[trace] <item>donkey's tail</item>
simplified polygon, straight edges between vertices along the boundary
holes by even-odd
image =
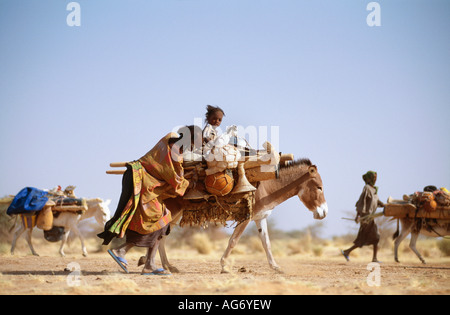
[[[397,239],[399,235],[399,219],[397,219],[397,229],[395,233],[393,235],[393,240]]]

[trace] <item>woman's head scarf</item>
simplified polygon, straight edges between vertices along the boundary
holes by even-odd
[[[361,177],[363,178],[363,179],[365,183],[373,187],[378,191],[378,187],[375,186],[375,185],[377,178],[377,173],[374,171],[369,171]]]

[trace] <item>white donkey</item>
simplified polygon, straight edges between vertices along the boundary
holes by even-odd
[[[411,238],[409,247],[417,256],[421,260],[423,264],[426,264],[425,260],[418,251],[416,247],[416,243],[419,236],[419,234],[432,237],[444,237],[450,235],[450,220],[445,220],[423,219],[401,218],[403,219],[397,219],[401,221],[401,232],[399,236],[399,226],[397,226],[397,230],[393,237],[395,240],[395,246],[394,250],[395,256],[395,261],[399,263],[398,254],[398,250],[399,246],[406,236],[411,233]]]
[[[95,199],[86,199],[88,210],[83,214],[79,214],[71,212],[61,212],[58,217],[54,218],[53,222],[53,226],[64,227],[64,233],[61,246],[59,252],[63,258],[65,257],[64,248],[71,231],[77,236],[78,236],[81,242],[83,256],[87,256],[87,250],[84,243],[84,239],[78,228],[78,223],[83,220],[93,217],[97,220],[95,221],[102,226],[110,219],[110,211],[108,206],[112,200],[103,201],[100,197]],[[14,255],[15,246],[18,238],[27,230],[26,239],[33,255],[39,256],[37,252],[34,249],[32,243],[32,233],[33,227],[26,228],[22,222],[20,222],[13,227],[14,233],[11,250],[11,255]]]

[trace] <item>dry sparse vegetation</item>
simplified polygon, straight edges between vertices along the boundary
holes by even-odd
[[[381,266],[381,287],[371,287],[365,282],[368,274],[367,266],[371,258],[371,247],[364,248],[353,251],[351,262],[345,262],[339,250],[351,244],[355,235],[341,236],[330,239],[320,239],[323,226],[319,223],[298,231],[285,232],[277,230],[273,225],[269,226],[274,257],[285,273],[280,274],[270,269],[256,228],[250,227],[231,254],[232,274],[220,274],[220,258],[228,243],[229,233],[233,230],[213,227],[207,229],[195,228],[174,228],[167,241],[167,250],[171,263],[181,271],[168,277],[145,277],[140,275],[141,267],[136,266],[139,257],[145,253],[144,249],[133,249],[127,256],[130,266],[130,274],[124,274],[105,251],[99,239],[91,238],[87,242],[89,254],[86,258],[82,257],[78,239],[71,243],[67,249],[65,258],[60,258],[58,252],[59,244],[49,243],[42,238],[42,231],[36,230],[34,234],[35,249],[40,253],[41,257],[32,256],[24,239],[19,240],[15,256],[9,255],[10,241],[8,233],[3,233],[0,242],[0,294],[97,294],[425,294],[450,294],[450,274],[449,241],[421,237],[417,245],[427,259],[428,265],[422,265],[409,248],[406,240],[400,247],[402,265],[393,262],[393,246],[391,231],[387,231],[378,256],[384,262]],[[77,262],[81,268],[80,285],[68,286],[67,279],[70,274],[67,267],[70,262]],[[1,219],[2,231],[11,221]]]

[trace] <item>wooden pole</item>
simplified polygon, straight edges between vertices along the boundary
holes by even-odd
[[[126,170],[107,170],[106,173],[107,174],[120,175],[124,174]]]
[[[260,174],[259,167],[263,165],[269,165],[271,162],[270,154],[269,156],[267,152],[265,156],[266,161],[261,160],[262,155],[248,156],[244,157],[245,162],[244,166],[246,171],[250,170],[250,177],[253,179],[250,181],[260,181],[257,179],[265,180],[275,178],[275,172],[269,172],[266,174]],[[183,164],[185,171],[189,171],[193,170],[200,164],[201,166],[200,175],[204,175],[204,171],[208,166],[200,161],[190,161]],[[294,160],[294,154],[279,154],[279,159],[280,163]],[[109,166],[115,168],[121,167],[125,167],[130,162],[111,162]],[[120,175],[124,174],[126,170],[107,170],[106,174]],[[278,158],[278,156],[273,155],[272,157]],[[187,177],[189,173],[184,176]],[[270,149],[272,147],[267,147]]]
[[[126,167],[126,166],[128,162],[112,162],[114,163],[110,163],[110,167]]]

